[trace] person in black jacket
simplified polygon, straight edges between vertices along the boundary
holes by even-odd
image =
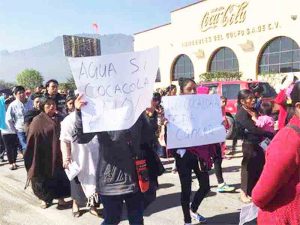
[[[33,109],[25,113],[24,117],[25,131],[27,135],[29,127],[29,126],[32,121],[34,118],[35,117],[40,114],[41,110],[40,106],[42,97],[40,97],[37,95],[35,96],[34,96],[32,100],[33,100]]]
[[[46,86],[46,91],[45,96],[46,98],[50,98],[54,100],[57,106],[57,110],[61,117],[62,116],[66,116],[65,106],[66,102],[66,100],[64,96],[58,93],[58,86],[59,84],[57,80],[52,79],[48,81],[47,82],[45,86]]]
[[[135,163],[136,158],[140,159],[145,157],[145,153],[141,145],[146,143],[147,137],[149,129],[145,117],[145,113],[141,114],[135,124],[130,128],[126,130],[101,132],[95,133],[83,133],[83,129],[80,109],[86,104],[82,99],[82,95],[75,100],[76,116],[76,123],[77,139],[78,143],[83,144],[88,143],[96,134],[99,141],[99,147],[100,151],[99,160],[97,171],[98,177],[98,182],[100,197],[104,207],[104,221],[101,225],[118,225],[121,219],[123,201],[125,201],[127,208],[129,224],[133,225],[143,225],[144,197],[139,187]]]
[[[245,203],[251,202],[251,192],[254,187],[260,176],[265,162],[265,158],[263,149],[258,144],[266,137],[272,138],[274,133],[267,132],[257,127],[252,119],[257,113],[254,108],[255,106],[255,97],[253,93],[249,90],[241,90],[238,95],[238,103],[240,106],[236,115],[237,128],[239,133],[243,137],[243,141],[242,148],[243,156],[241,172],[241,201]]]

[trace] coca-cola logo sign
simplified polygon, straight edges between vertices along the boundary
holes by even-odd
[[[229,26],[235,24],[243,23],[246,19],[247,13],[247,8],[249,4],[248,2],[244,2],[240,4],[232,4],[227,7],[219,7],[205,13],[201,23],[201,31],[205,32],[206,31],[210,29],[213,29],[217,27],[224,27]]]

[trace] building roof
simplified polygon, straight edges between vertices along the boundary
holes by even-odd
[[[182,7],[174,10],[172,11],[171,12],[171,13],[174,12],[184,9],[189,7],[203,2],[203,1],[207,1],[205,0],[198,0],[197,2],[193,3],[190,4]]]
[[[165,24],[151,28],[146,30],[135,33],[133,34],[135,35],[146,32],[152,30],[162,27],[170,25],[172,23],[167,23]]]

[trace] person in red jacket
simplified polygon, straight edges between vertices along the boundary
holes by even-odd
[[[281,83],[282,86],[280,91],[274,101],[275,104],[274,111],[279,113],[278,118],[278,128],[279,130],[283,128],[287,124],[289,119],[290,105],[290,94],[293,87],[295,83],[298,79],[296,76],[290,77],[292,76],[287,76],[285,77],[284,77]]]
[[[260,178],[252,192],[252,200],[260,209],[258,217],[258,225],[300,225],[300,82],[295,84],[294,88],[291,94],[292,104],[294,108],[294,115],[286,127],[280,130],[271,143],[267,150],[266,157],[266,163]]]

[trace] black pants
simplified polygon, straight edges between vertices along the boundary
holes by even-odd
[[[149,190],[144,193],[143,192],[144,206],[144,210],[146,210],[151,203],[155,201],[156,197],[157,188],[158,188],[157,182],[150,181],[150,183]]]
[[[1,129],[0,131],[0,159],[4,159],[5,149],[4,143],[3,140],[1,133]]]
[[[235,151],[236,150],[236,146],[238,141],[238,137],[239,136],[235,135],[232,140],[232,151]]]
[[[241,188],[247,195],[251,196],[252,190],[256,184],[262,172],[265,162],[265,157],[263,149],[261,149],[259,145],[250,143],[244,142],[242,146],[243,158],[242,162],[241,175]]]
[[[223,175],[222,170],[222,153],[221,146],[220,144],[216,144],[216,151],[217,155],[214,159],[214,164],[215,174],[217,178],[218,184],[220,184],[224,183]]]
[[[116,225],[120,223],[122,214],[123,202],[124,200],[126,205],[129,223],[131,225],[143,225],[143,196],[141,192],[137,192],[137,193],[128,194],[124,195],[110,196],[102,195],[100,196],[104,209],[104,221],[101,225]]]
[[[80,181],[79,182],[78,177],[75,177],[74,179],[70,181],[71,194],[71,198],[74,200],[75,200],[79,207],[84,207],[86,205],[87,201],[87,199],[83,191]]]
[[[190,208],[193,212],[197,212],[198,208],[205,197],[210,191],[209,176],[207,171],[200,171],[199,162],[197,157],[193,154],[187,151],[182,158],[177,154],[175,154],[176,163],[177,169],[179,175],[181,186],[181,204],[184,216],[185,223],[191,223]],[[192,202],[191,207],[190,206],[191,187],[192,181],[192,170],[196,174],[200,187],[197,191]]]
[[[4,144],[7,153],[7,157],[10,165],[11,164],[16,163],[17,155],[17,151],[19,143],[18,139],[16,134],[3,134],[2,132],[2,136]]]

